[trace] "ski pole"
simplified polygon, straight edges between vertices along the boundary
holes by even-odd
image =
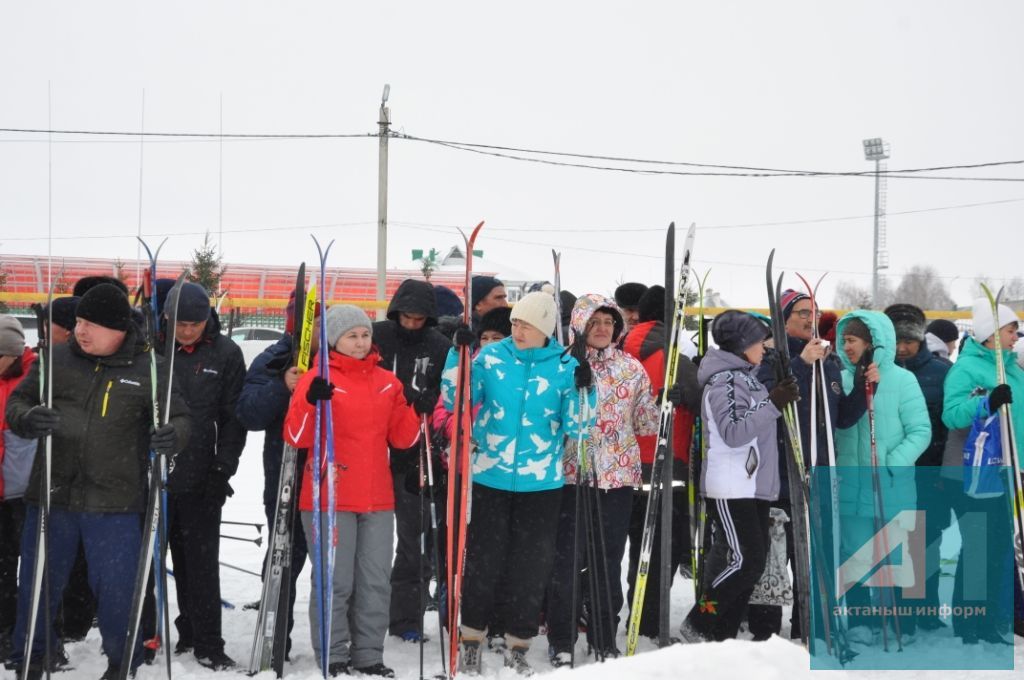
[[[255,523],[221,520],[221,525],[234,525],[241,526],[254,527],[258,532],[262,532],[264,524],[260,523]]]
[[[603,632],[604,636],[599,642],[602,647],[602,660],[606,659],[606,653],[614,649],[614,612],[612,603],[610,578],[607,567],[607,549],[600,498],[599,478],[595,464],[591,460],[590,469],[593,493],[593,500],[594,522],[597,526],[597,542],[595,549],[598,553],[598,574],[601,578],[604,592],[606,611],[606,619],[602,621],[601,627],[597,632]]]
[[[222,561],[218,563],[222,566],[263,579],[263,575],[259,573],[229,564]]]
[[[439,543],[440,539],[437,519],[436,502],[433,479],[432,449],[426,415],[422,415],[421,424],[424,440],[428,494],[430,506],[431,526],[435,577],[439,591],[442,584],[440,558],[440,550]],[[438,618],[438,633],[440,644],[442,674],[447,674],[445,656],[444,633],[444,623],[439,600],[437,608]]]
[[[419,523],[418,527],[420,548],[418,559],[417,582],[417,596],[418,618],[417,629],[419,638],[418,642],[419,650],[419,680],[424,680],[424,627],[423,623],[424,613],[422,609],[424,598],[423,570],[426,548],[426,537],[424,503],[425,498],[424,487],[424,448],[420,446],[417,475],[418,479],[418,509]],[[421,428],[421,436],[426,436],[426,430]]]
[[[888,563],[890,553],[887,532],[885,528],[885,514],[880,481],[878,473],[878,461],[874,404],[874,398],[875,386],[865,377],[865,388],[869,425],[873,489],[876,502],[876,516],[875,520],[876,534],[876,552],[877,548],[877,536],[881,532],[882,551]],[[880,600],[882,604],[882,623],[883,649],[888,652],[888,636],[887,631],[885,603],[881,596],[886,590],[890,593],[893,610],[893,623],[899,651],[903,651],[899,618],[896,604],[894,591],[890,589],[892,583],[881,585],[880,592]]]
[[[235,540],[236,541],[253,543],[258,546],[262,546],[262,536],[258,537],[254,539],[239,537],[228,535],[220,534],[219,537],[223,539]]]

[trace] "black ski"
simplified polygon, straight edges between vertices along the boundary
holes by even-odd
[[[789,482],[792,530],[794,545],[793,571],[796,583],[794,588],[799,614],[801,640],[807,645],[810,630],[809,615],[808,489],[806,475],[806,467],[803,455],[797,413],[795,404],[790,404],[783,410],[785,457]],[[773,278],[772,265],[775,252],[773,248],[768,259],[766,269],[766,282],[770,313],[778,358],[775,364],[777,384],[792,376],[787,336],[780,304],[781,284],[784,274],[780,274],[777,280]]]
[[[284,445],[273,525],[270,529],[270,538],[264,570],[263,587],[249,667],[250,675],[272,668],[278,678],[282,677],[287,640],[291,587],[291,566],[295,514],[298,451],[295,447]],[[301,263],[297,274],[294,291],[294,320],[292,338],[293,365],[298,365],[301,356],[306,323],[305,263]]]
[[[670,421],[666,435],[667,454],[662,462],[662,481],[660,515],[659,590],[659,647],[666,647],[671,644],[670,615],[670,597],[673,574],[672,565],[672,540],[673,468],[674,462],[673,421]],[[675,225],[670,223],[666,236],[664,285],[666,293],[664,297],[664,317],[666,325],[676,312],[676,306],[681,302],[676,298],[669,297],[668,291],[675,290]],[[672,351],[678,352],[677,339],[665,334],[664,355],[667,367]],[[667,383],[663,387],[666,392],[673,386]],[[692,241],[687,241],[687,247],[692,247]],[[683,303],[685,308],[685,293],[682,293]]]
[[[665,319],[666,328],[670,329],[668,335],[670,339],[669,350],[665,358],[665,382],[662,396],[657,445],[652,469],[633,596],[627,627],[626,655],[631,657],[636,651],[653,546],[653,538],[661,507],[662,475],[667,466],[671,475],[671,459],[673,455],[669,447],[675,409],[668,400],[667,391],[676,381],[676,370],[679,354],[679,340],[681,336],[685,311],[685,290],[690,270],[690,263],[695,237],[695,225],[690,226],[684,246],[683,261],[680,266],[672,317]]]

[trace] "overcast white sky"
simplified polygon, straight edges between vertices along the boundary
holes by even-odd
[[[47,128],[49,83],[54,129],[139,131],[145,93],[145,130],[156,132],[218,132],[222,101],[225,133],[373,133],[383,83],[390,83],[393,129],[421,137],[637,158],[810,170],[865,170],[861,139],[880,135],[892,144],[891,169],[1024,159],[1022,2],[528,2],[508,3],[18,2],[4,0],[0,19],[0,128]],[[759,178],[656,176],[548,166],[490,157],[412,141],[391,141],[389,265],[407,264],[413,247],[447,249],[459,238],[447,226],[488,221],[479,243],[488,258],[550,278],[550,245],[563,250],[563,286],[577,293],[609,291],[624,279],[654,283],[662,278],[663,229],[669,221],[699,224],[694,266],[713,269],[709,283],[735,305],[764,306],[763,263],[774,245],[778,267],[814,275],[829,269],[823,297],[843,278],[869,285],[874,180],[862,178]],[[223,142],[223,251],[229,262],[288,263],[316,258],[308,233],[339,239],[331,264],[373,267],[376,253],[377,139]],[[973,278],[984,271],[997,280],[1020,274],[1024,189],[1020,182],[889,180],[888,247],[894,284],[906,268],[924,262],[938,267],[962,305],[974,297]],[[139,139],[58,137],[52,146],[53,254],[135,258],[139,214]],[[142,233],[171,235],[165,255],[185,259],[209,228],[216,239],[219,224],[219,142],[147,140],[142,151]],[[0,133],[0,255],[47,253],[47,148],[44,135]],[[1024,179],[1019,165],[944,174]],[[995,201],[1013,202],[902,215],[894,213]],[[737,228],[727,226],[857,217],[838,221]]]

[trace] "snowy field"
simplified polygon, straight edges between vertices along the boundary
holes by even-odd
[[[812,672],[809,668],[809,657],[802,647],[780,637],[761,643],[740,640],[714,644],[678,645],[659,651],[648,639],[642,637],[638,656],[617,659],[598,665],[592,659],[579,661],[586,648],[582,642],[577,649],[577,669],[552,669],[548,662],[546,639],[538,636],[528,658],[538,674],[591,679],[625,680],[636,678],[696,678],[702,680],[755,678],[765,680],[836,676],[830,671]],[[257,612],[243,610],[241,605],[259,599],[261,586],[259,578],[222,567],[222,597],[236,606],[234,610],[225,610],[223,626],[227,654],[239,663],[240,671],[247,668]],[[236,477],[232,481],[236,494],[228,500],[222,517],[227,520],[265,523],[262,505],[262,433],[255,433],[249,440]],[[286,677],[304,680],[319,678],[310,642],[308,618],[309,592],[307,568],[300,578],[291,664],[286,665]],[[106,668],[106,659],[101,655],[98,629],[94,627],[85,641],[67,646],[74,671],[53,676],[57,678],[98,678]],[[397,678],[407,680],[419,679],[419,647],[389,636],[385,644],[384,663],[395,669]],[[1024,665],[1024,640],[1015,636],[1015,671],[962,671],[900,672],[899,678],[1019,678]],[[224,540],[221,546],[222,561],[259,573],[265,550],[250,543]],[[174,676],[183,680],[232,677],[234,673],[216,673],[201,667],[190,654],[173,658]],[[429,677],[441,672],[436,613],[429,611],[425,624],[430,641],[426,646],[424,676]],[[672,613],[673,626],[677,626],[693,602],[692,583],[677,579],[673,590]],[[499,655],[484,653],[484,676],[509,679],[517,677],[512,671],[503,669]],[[865,679],[896,676],[896,672],[843,670],[843,678]],[[138,680],[156,680],[165,676],[163,665],[141,666]],[[255,529],[225,525],[222,533],[244,537],[256,537]],[[965,651],[965,655],[986,653],[986,643]],[[950,636],[928,644],[961,644]],[[624,632],[620,624],[619,649],[625,649]],[[265,680],[275,677],[271,671],[254,677]],[[8,670],[5,679],[14,676]]]

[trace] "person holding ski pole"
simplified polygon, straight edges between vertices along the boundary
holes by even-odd
[[[178,637],[174,652],[180,654],[191,650],[199,664],[215,671],[235,667],[235,661],[224,652],[219,570],[220,524],[222,509],[227,497],[234,495],[229,480],[235,472],[246,440],[246,432],[236,415],[236,406],[246,371],[241,349],[221,331],[218,318],[211,308],[209,293],[199,284],[184,281],[179,289],[171,289],[164,310],[177,308],[176,324],[170,329],[167,316],[163,315],[161,335],[174,334],[174,381],[180,386],[189,406],[193,421],[192,434],[185,449],[175,457],[168,479],[168,543],[173,561],[179,614],[175,619]],[[166,345],[161,340],[155,345],[162,350]]]
[[[939,564],[940,544],[944,530],[951,525],[952,501],[960,494],[950,494],[937,470],[942,466],[949,430],[942,421],[944,399],[943,386],[952,363],[933,354],[926,342],[926,320],[923,310],[914,305],[901,303],[888,306],[884,311],[893,323],[896,335],[896,364],[914,374],[924,395],[931,426],[931,440],[928,447],[916,462],[915,478],[918,508],[926,512],[926,522],[915,530],[924,532],[923,540],[926,547],[928,564]],[[929,612],[937,612],[939,603],[939,569],[927,577],[925,598],[916,603],[917,608],[925,608],[916,618],[917,626],[924,630],[936,630],[945,627],[938,615]]]
[[[268,528],[273,526],[284,451],[283,426],[290,399],[302,374],[292,361],[298,352],[295,342],[295,295],[294,290],[286,307],[286,320],[285,335],[255,358],[247,371],[236,407],[236,416],[246,431],[265,431],[263,454],[264,486],[263,502]],[[302,531],[294,530],[290,532],[292,541],[287,634],[285,655],[291,650],[291,632],[294,625],[294,605],[297,591],[296,584],[307,555],[307,545]],[[310,358],[317,356],[319,345],[320,306],[318,301],[314,309],[314,318],[310,342]],[[301,487],[301,476],[306,455],[304,450],[298,453],[296,473],[299,477],[297,487]]]
[[[564,477],[554,567],[547,593],[546,617],[549,659],[555,667],[569,664],[583,599],[571,597],[588,555],[597,555],[597,563],[586,569],[597,589],[586,593],[589,599],[588,639],[600,659],[619,655],[615,640],[623,598],[620,575],[635,488],[642,484],[638,436],[657,434],[660,409],[654,398],[649,378],[641,362],[616,347],[624,328],[624,318],[614,301],[594,293],[579,297],[573,308],[570,332],[574,356],[584,356],[591,369],[597,393],[597,415],[588,432],[586,448],[582,451],[575,440],[568,440],[563,457]],[[588,528],[582,537],[592,544],[584,547],[576,535]],[[581,505],[581,494],[591,495]],[[576,526],[577,516],[583,520],[583,526]]]
[[[677,367],[677,381],[682,391],[677,395],[670,392],[670,398],[683,397],[683,402],[677,403],[673,420],[672,561],[670,573],[674,575],[681,565],[688,575],[691,570],[689,560],[691,544],[687,490],[683,483],[687,478],[693,427],[696,414],[700,409],[702,389],[697,381],[697,366],[680,351]],[[638,304],[639,321],[621,342],[623,351],[641,362],[649,378],[652,394],[657,396],[664,387],[666,351],[665,300],[665,288],[654,284],[643,295]],[[652,435],[638,434],[636,438],[639,446],[641,469],[639,493],[634,493],[629,526],[629,557],[627,602],[632,603],[641,550],[650,480],[657,447],[657,432]],[[659,634],[660,604],[661,550],[655,549],[651,554],[639,634],[656,640]],[[660,547],[660,517],[653,534],[652,545]]]
[[[431,420],[435,454],[438,466],[435,470],[447,469],[449,458],[448,451],[455,433],[455,423],[452,412],[445,407],[443,396],[439,396]],[[476,327],[476,345],[481,348],[510,336],[512,332],[510,315],[511,307],[501,306],[492,309],[481,317]],[[447,537],[445,529],[447,502],[446,493],[436,493],[436,500],[439,523],[439,558],[442,563],[437,567],[438,589],[437,599],[444,618],[447,571],[444,562],[447,553],[446,546]],[[503,655],[507,648],[504,625],[496,615],[487,626],[488,649]],[[449,370],[457,366],[458,355],[454,348],[450,348],[445,367]],[[435,483],[446,489],[446,476],[435,473]],[[495,598],[496,603],[501,602],[505,596],[500,591]]]
[[[383,650],[389,619],[394,528],[394,486],[389,459],[389,448],[403,450],[412,448],[420,435],[420,421],[413,407],[407,404],[399,378],[379,366],[380,357],[372,343],[371,322],[364,311],[348,304],[329,308],[323,320],[329,345],[328,356],[329,381],[319,376],[319,370],[310,370],[299,378],[284,424],[284,441],[297,448],[312,448],[316,438],[325,436],[327,425],[321,422],[322,432],[315,432],[314,410],[318,401],[331,401],[336,476],[335,508],[327,508],[327,490],[320,491],[321,512],[335,512],[338,546],[332,575],[334,599],[325,605],[330,607],[329,662],[327,670],[333,677],[353,672],[391,678],[395,672],[383,664]],[[306,464],[298,504],[308,545],[313,546],[313,457]],[[311,635],[317,660],[321,658],[318,603],[322,595],[314,589],[311,595],[310,612]],[[325,543],[323,551],[325,565],[330,551]],[[329,475],[323,474],[324,485]]]
[[[152,385],[148,344],[133,321],[130,303],[121,289],[109,284],[101,284],[87,291],[78,304],[74,337],[66,344],[52,347],[53,362],[41,377],[38,361],[8,400],[6,416],[12,432],[26,438],[52,437],[51,485],[47,488],[41,483],[45,456],[36,455],[26,496],[27,511],[22,540],[17,619],[12,660],[19,669],[26,662],[35,673],[43,670],[46,636],[44,630],[52,621],[81,540],[85,550],[90,583],[97,600],[97,616],[108,667],[102,678],[117,678],[122,660],[142,536],[141,517],[146,492],[145,477],[150,448],[172,457],[185,446],[190,434],[190,414],[176,383],[172,387],[169,422],[153,432],[154,395],[167,395],[167,377],[157,362],[158,385]],[[44,493],[50,497],[50,511],[47,529],[50,612],[40,610],[29,660],[24,658],[36,547],[36,535]],[[49,405],[40,402],[40,379],[52,380],[53,400]],[[133,655],[134,664],[142,664],[141,636]]]
[[[419,415],[431,415],[438,401],[441,375],[451,343],[436,329],[438,313],[434,287],[429,282],[407,279],[400,284],[388,306],[386,319],[373,324],[372,334],[380,359],[380,366],[396,375],[402,384],[407,401],[413,405]],[[418,492],[407,489],[407,482],[416,482],[411,486],[418,487],[419,459],[418,446],[411,450],[391,449],[390,462],[394,484],[395,516],[397,539],[391,576],[391,594],[389,633],[407,642],[416,642],[420,640],[430,578],[430,565],[420,559],[421,540],[430,542],[429,525],[424,526],[426,500]]]
[[[15,626],[18,585],[18,564],[22,530],[25,516],[25,504],[23,499],[37,446],[37,440],[19,437],[11,431],[4,415],[9,396],[26,376],[37,357],[36,353],[25,344],[24,329],[16,316],[0,314],[0,660],[6,660],[12,651],[12,638]]]
[[[787,342],[791,358],[790,366],[800,391],[800,398],[796,409],[806,468],[830,465],[826,443],[837,428],[851,427],[864,415],[866,408],[863,387],[858,383],[849,395],[842,390],[842,363],[830,344],[815,334],[815,326],[821,313],[810,296],[803,292],[787,288],[778,300],[783,316],[786,335],[785,339],[776,338],[774,343]],[[766,640],[782,630],[782,606],[757,604],[748,608],[748,623],[755,640]],[[793,518],[785,450],[786,424],[780,420],[777,426],[780,458],[780,497],[772,505]],[[776,385],[778,352],[773,348],[766,353],[756,375],[769,390]],[[817,406],[822,407],[822,396],[828,400],[828,422],[818,413],[811,414],[815,364],[822,361],[824,384],[818,395]],[[790,639],[801,639],[799,598],[794,598],[790,622]],[[792,522],[786,522],[785,527],[787,561],[792,565],[794,557],[794,542]],[[818,452],[816,461],[810,458],[811,423],[815,423]],[[827,566],[828,574],[835,567]]]
[[[770,505],[779,497],[780,482],[776,422],[785,406],[799,400],[799,389],[794,379],[785,380],[769,391],[755,376],[765,352],[764,341],[771,335],[765,324],[754,316],[737,310],[727,310],[714,319],[711,336],[717,348],[709,348],[698,368],[698,380],[703,387],[702,416],[708,431],[708,448],[702,471],[701,488],[713,527],[712,542],[704,567],[705,581],[702,598],[693,606],[679,629],[685,642],[718,641],[736,637],[750,597],[765,568],[769,550]]]
[[[957,468],[957,478],[963,479],[963,451],[968,431],[979,414],[986,418],[997,413],[1002,405],[1008,405],[1016,433],[1024,432],[1024,373],[1011,350],[1020,324],[1017,314],[1006,305],[998,305],[998,318],[994,318],[989,300],[982,298],[975,301],[973,307],[973,337],[968,336],[945,380],[942,419],[950,431],[944,463]],[[1007,544],[1013,541],[1013,529],[1006,512],[1007,500],[1005,496],[985,499],[975,498],[959,493],[956,511],[965,546],[970,545],[972,535],[1006,536],[1009,540],[987,540],[986,564],[995,564],[1012,559]],[[984,616],[953,619],[954,634],[966,644],[974,645],[981,641],[1005,643],[1000,629],[1003,623],[1011,618],[1007,613],[991,611]],[[964,559],[958,562],[954,586],[954,608],[977,604],[964,594]],[[1021,600],[1019,580],[1014,578],[1014,632],[1024,637],[1024,605]],[[995,345],[998,340],[1004,359],[1006,382],[1001,384],[997,380]],[[1003,584],[989,584],[986,599],[989,603],[1010,587]],[[982,518],[987,518],[988,526],[981,525]],[[1018,450],[1018,463],[1022,459]]]
[[[481,673],[481,645],[489,625],[496,617],[506,626],[505,666],[525,675],[533,674],[525,655],[538,631],[544,590],[551,575],[563,482],[562,460],[563,440],[580,432],[580,389],[586,389],[589,409],[596,405],[589,365],[582,365],[552,338],[558,318],[553,296],[535,291],[524,296],[511,310],[512,336],[481,349],[473,360],[471,369],[472,403],[476,408],[473,435],[477,448],[473,458],[472,520],[469,524],[462,590],[460,672]],[[448,408],[454,405],[456,370],[446,370],[441,393]],[[457,334],[455,341],[470,344],[473,334]]]
[[[846,594],[847,605],[852,609],[882,605],[884,611],[905,605],[902,588],[912,586],[913,572],[909,567],[911,556],[904,551],[902,575],[891,585],[875,590],[857,585],[874,565],[866,563],[855,553],[902,511],[915,508],[916,496],[913,466],[931,442],[931,427],[926,403],[920,386],[912,373],[896,365],[896,334],[892,321],[882,312],[860,310],[844,315],[837,324],[837,337],[842,339],[843,389],[848,395],[863,381],[869,404],[868,413],[850,427],[837,429],[836,436],[837,464],[841,468],[839,484],[839,506],[841,522],[841,560],[840,575],[843,587],[850,586]],[[874,616],[852,613],[848,617],[850,642],[870,644],[879,629],[885,637],[889,633]],[[913,517],[910,513],[882,534],[890,547],[905,543],[907,534],[915,529]],[[916,628],[915,618],[894,616],[891,623],[899,645],[911,641]]]

